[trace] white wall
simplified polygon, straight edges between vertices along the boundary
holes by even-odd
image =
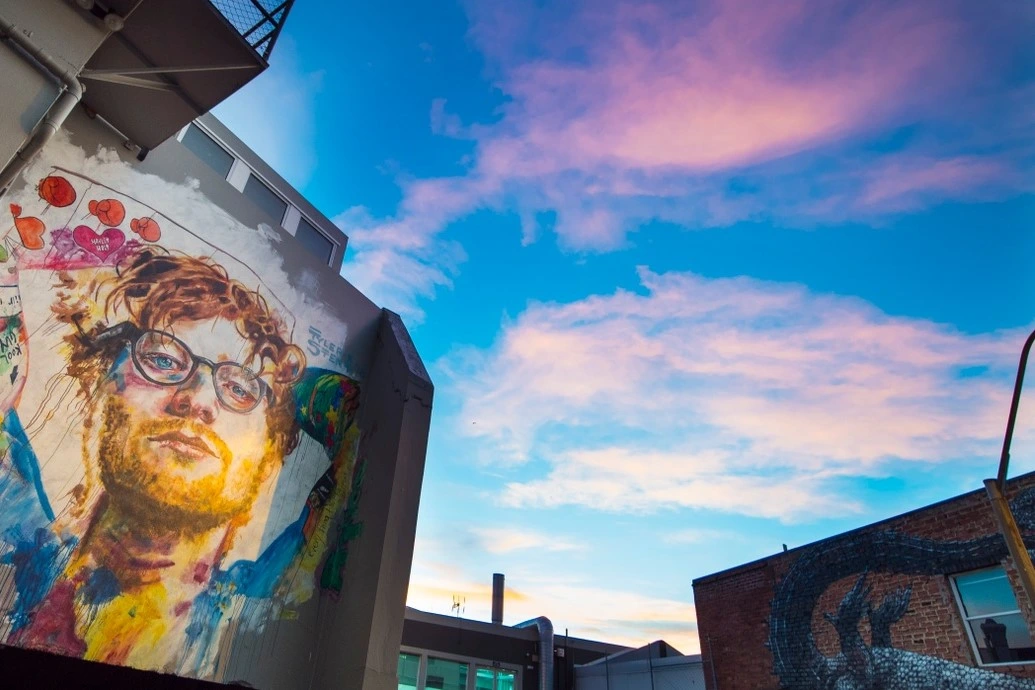
[[[73,7],[73,3],[62,0],[0,0],[0,16],[31,35],[32,41],[58,60],[68,65],[73,71],[78,72],[108,34],[104,25]],[[9,42],[0,43],[0,122],[0,166],[7,164],[27,139],[58,94],[58,88],[55,82],[26,61]]]

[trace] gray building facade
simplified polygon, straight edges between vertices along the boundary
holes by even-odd
[[[0,254],[0,658],[10,679],[34,678],[37,686],[112,687],[202,687],[216,682],[266,688],[394,688],[434,387],[399,316],[377,306],[339,275],[348,238],[207,111],[262,71],[291,4],[226,0],[0,1],[0,186],[5,217]]]

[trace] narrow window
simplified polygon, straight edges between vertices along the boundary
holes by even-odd
[[[420,659],[420,655],[405,653],[400,653],[398,664],[398,690],[417,690],[418,678]]]
[[[312,224],[304,218],[300,218],[296,233],[295,238],[312,253],[319,258],[325,263],[329,263],[333,252],[334,246],[333,242],[329,239]]]
[[[475,690],[514,690],[515,686],[516,675],[514,671],[500,668],[476,667]]]
[[[429,689],[442,690],[465,690],[467,686],[468,664],[460,662],[428,657],[428,666],[425,687]]]
[[[510,670],[498,669],[497,672],[497,679],[496,690],[515,690],[516,673]]]
[[[495,685],[495,672],[493,668],[478,667],[476,671],[475,686],[475,690],[496,690]]]
[[[183,145],[190,150],[225,179],[234,163],[234,156],[227,151],[218,143],[194,124],[190,124],[182,139]]]
[[[1035,647],[1007,576],[1003,568],[999,566],[993,568],[956,575],[952,578],[971,642],[981,665],[1030,662],[1035,660]]]
[[[245,185],[243,193],[254,202],[279,224],[282,222],[287,208],[287,203],[268,186],[254,175],[250,175]]]

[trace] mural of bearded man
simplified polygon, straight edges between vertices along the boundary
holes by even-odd
[[[118,270],[93,274],[81,285],[69,273],[59,276],[62,287],[52,312],[67,327],[68,375],[73,378],[84,416],[82,446],[85,480],[73,490],[72,508],[56,518],[63,528],[41,527],[30,535],[23,519],[19,544],[3,560],[18,567],[20,582],[6,643],[117,664],[182,673],[185,651],[196,638],[226,556],[239,529],[248,522],[261,487],[272,478],[300,438],[292,387],[305,371],[305,354],[288,339],[286,326],[258,292],[229,277],[222,267],[208,259],[165,253],[153,245],[122,262]]]

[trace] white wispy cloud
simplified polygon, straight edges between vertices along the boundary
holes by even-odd
[[[398,312],[410,323],[421,323],[425,316],[419,300],[433,297],[438,288],[451,286],[453,277],[466,257],[460,244],[439,237],[437,231],[455,212],[469,202],[468,192],[445,181],[415,181],[407,186],[407,194],[396,218],[375,220],[364,207],[353,207],[333,218],[333,222],[349,236],[349,249],[341,274],[378,304]]]
[[[689,273],[657,274],[641,267],[642,292],[617,291],[568,303],[536,303],[504,326],[490,350],[458,349],[438,364],[461,402],[454,432],[471,439],[484,461],[516,465],[533,458],[548,463],[546,472],[506,483],[501,500],[513,507],[583,506],[615,512],[647,512],[668,508],[698,508],[789,520],[857,511],[861,506],[832,489],[840,477],[882,475],[893,462],[935,463],[993,455],[1000,440],[1016,354],[1025,334],[1019,331],[974,335],[924,320],[888,316],[860,299],[813,293],[800,286],[742,278],[709,279]]]
[[[743,540],[746,536],[738,531],[704,528],[687,528],[662,534],[662,541],[673,544],[697,544],[707,542],[737,540]]]
[[[471,529],[472,534],[478,538],[481,548],[491,554],[502,554],[520,550],[537,549],[556,552],[561,551],[574,551],[585,550],[585,545],[558,538],[554,535],[523,529],[511,527],[485,527]]]

